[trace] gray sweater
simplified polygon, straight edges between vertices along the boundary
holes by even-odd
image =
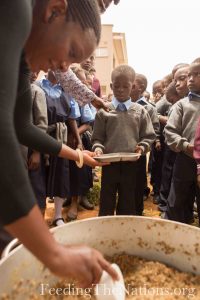
[[[149,115],[144,107],[134,102],[129,109],[125,112],[117,111],[111,103],[110,106],[110,110],[111,111],[107,112],[101,109],[97,112],[95,120],[93,134],[92,136],[93,150],[98,147],[102,149],[104,153],[131,152],[134,152],[137,145],[139,145],[143,147],[145,153],[149,151],[151,145],[154,141],[156,137]]]
[[[156,140],[159,140],[160,136],[160,125],[159,120],[156,109],[153,105],[149,104],[145,105],[144,107],[147,111],[150,117],[154,130],[156,134]]]
[[[171,103],[168,102],[165,95],[156,103],[156,108],[158,115],[161,115],[166,116],[167,114],[167,113],[171,107],[172,106]]]
[[[194,97],[191,101],[187,96],[179,101],[175,105],[174,103],[173,109],[171,113],[164,131],[165,133],[165,139],[167,144],[173,151],[177,152],[186,151],[188,144],[194,144],[195,131],[197,126],[197,122],[199,118],[200,114],[200,98]]]
[[[44,91],[37,85],[33,83],[32,85],[31,83],[32,101],[32,112],[33,124],[42,130],[42,131],[47,132],[48,125],[47,106],[46,101],[46,97]]]

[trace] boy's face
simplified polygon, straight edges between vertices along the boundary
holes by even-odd
[[[200,64],[192,64],[189,68],[188,73],[188,77],[187,84],[190,91],[193,92],[200,94]]]
[[[113,79],[112,83],[111,84],[111,88],[116,99],[121,102],[124,102],[130,98],[131,93],[133,85],[133,83],[131,79],[128,75],[122,74],[118,75],[116,75]]]
[[[133,102],[135,102],[141,97],[142,89],[141,87],[142,83],[138,80],[136,79],[132,88],[131,94],[131,98]]]
[[[153,93],[154,101],[156,102],[160,100],[164,94],[163,87],[163,86],[162,82],[155,84],[153,88]]]
[[[92,55],[85,60],[81,63],[81,67],[85,70],[89,71],[94,65],[95,57],[93,53]]]
[[[177,70],[174,76],[174,80],[176,89],[177,92],[180,97],[181,98],[185,97],[188,93],[187,81],[188,67],[184,67]]]

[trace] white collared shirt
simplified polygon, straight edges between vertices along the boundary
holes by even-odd
[[[122,103],[125,105],[127,110],[128,110],[133,103],[131,99],[132,98],[130,98],[124,102],[121,102],[119,101],[114,97],[113,96],[112,103],[116,110],[118,106],[118,105]]]

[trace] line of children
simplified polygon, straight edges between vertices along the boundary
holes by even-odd
[[[173,170],[172,182],[169,195],[167,201],[167,208],[165,214],[165,218],[186,223],[190,223],[193,216],[193,205],[195,197],[199,208],[200,191],[196,183],[197,166],[193,157],[193,153],[195,132],[200,113],[200,64],[194,63],[189,66],[188,73],[188,80],[189,96],[176,103],[165,127],[165,136],[167,144],[173,151],[177,152],[177,154]]]
[[[153,94],[156,104],[156,108],[144,97],[147,86],[147,78],[141,74],[136,74],[132,68],[126,65],[122,65],[113,70],[111,87],[113,92],[113,97],[108,106],[108,111],[101,109],[96,113],[91,106],[79,107],[76,101],[67,100],[62,108],[65,112],[66,118],[59,121],[66,123],[70,118],[70,107],[75,106],[78,113],[72,119],[78,123],[78,127],[71,124],[72,131],[75,138],[75,147],[90,149],[91,125],[96,114],[92,138],[92,148],[96,155],[106,153],[129,152],[136,152],[143,154],[137,162],[126,162],[112,163],[102,168],[99,216],[114,215],[115,211],[117,215],[143,215],[143,200],[146,178],[146,155],[153,143],[153,167],[151,171],[151,181],[154,191],[154,197],[160,210],[165,213],[164,218],[172,220],[190,223],[193,217],[193,204],[196,198],[198,206],[198,212],[200,212],[200,192],[196,182],[200,183],[199,126],[196,133],[194,157],[193,159],[194,137],[200,112],[200,65],[197,61],[189,66],[181,63],[174,67],[172,73],[164,78],[164,86],[162,81],[155,82],[153,88]],[[49,187],[54,190],[51,194],[47,188],[47,195],[55,196],[55,213],[54,220],[55,226],[65,223],[61,216],[63,199],[70,195],[72,200],[68,215],[68,220],[73,220],[77,218],[79,203],[92,185],[92,170],[88,167],[79,168],[70,161],[70,172],[68,166],[68,161],[64,161],[67,167],[63,174],[61,166],[54,168],[58,163],[56,157],[56,164],[52,162],[50,157],[50,165],[53,171],[48,174]],[[55,97],[59,98],[63,91],[60,85],[53,81],[49,85],[44,80],[42,88],[51,100]],[[92,89],[92,77],[89,72],[84,73],[82,69],[78,68],[74,71],[82,83],[86,83],[86,75]],[[55,178],[60,178],[58,185],[67,191],[63,194],[55,192],[54,185],[56,182]],[[48,122],[51,126],[51,120],[54,116],[48,104]],[[34,152],[31,151],[29,164],[34,170]],[[57,205],[57,198],[61,198],[60,205]],[[63,139],[67,135],[62,132]],[[68,176],[72,181],[67,182]],[[60,123],[57,118],[55,123]],[[63,130],[62,125],[58,130]],[[64,106],[70,101],[70,105]],[[188,93],[189,87],[189,96],[185,97]],[[198,165],[194,162],[196,158]],[[82,142],[79,136],[82,135]],[[85,134],[89,130],[89,134]]]
[[[171,185],[171,183],[173,168],[176,157],[176,152],[173,151],[165,144],[164,156],[162,170],[162,175],[161,184],[158,202],[158,207],[162,213],[163,212],[166,211],[166,205]],[[181,67],[178,69],[176,68],[177,71],[174,74],[174,80],[169,86],[167,89],[166,93],[166,97],[168,101],[172,104],[172,106],[168,114],[168,117],[171,112],[174,106],[173,106],[177,101],[186,96],[187,96],[188,92],[187,81],[187,74],[188,68],[186,67]]]

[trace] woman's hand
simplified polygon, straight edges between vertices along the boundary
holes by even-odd
[[[84,164],[85,164],[92,167],[98,166],[102,166],[110,164],[108,163],[102,163],[98,162],[94,159],[92,158],[96,155],[95,154],[94,152],[89,152],[91,151],[84,150],[83,153]]]
[[[109,263],[103,257],[101,253],[96,250],[86,246],[65,246],[58,243],[50,232],[39,210],[38,206],[35,205],[27,216],[21,218],[5,227],[10,234],[17,237],[24,245],[30,251],[52,272],[60,277],[67,279],[71,277],[78,280],[78,284],[83,287],[88,287],[98,282],[102,274],[103,270],[107,271],[115,281],[119,278]]]
[[[78,280],[78,285],[83,288],[90,287],[94,284],[97,284],[100,280],[103,270],[109,273],[113,280],[118,280],[118,276],[114,269],[112,268],[110,263],[106,261],[101,253],[94,249],[83,245],[79,246],[66,246],[60,245],[56,256],[53,260],[51,265],[49,267],[51,271],[55,274],[60,277],[67,278],[72,278]]]
[[[103,100],[100,98],[96,96],[92,102],[91,103],[96,109],[100,109],[102,108],[107,111],[108,111],[108,104],[105,103],[104,100]]]

